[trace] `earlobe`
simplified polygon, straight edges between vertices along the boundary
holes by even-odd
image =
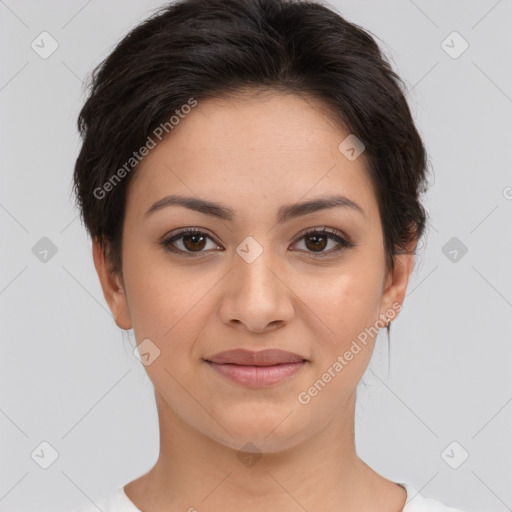
[[[104,250],[98,240],[94,239],[92,245],[93,260],[98,275],[105,299],[112,313],[116,325],[122,329],[127,330],[132,328],[127,299],[125,291],[121,282],[120,276],[113,274],[110,270],[106,259]]]

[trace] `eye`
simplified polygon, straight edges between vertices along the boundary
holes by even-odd
[[[337,231],[326,227],[321,228],[311,228],[301,235],[299,239],[299,242],[303,240],[305,249],[300,249],[310,253],[314,257],[323,257],[330,256],[343,250],[354,246],[355,244],[350,243]],[[329,244],[331,242],[331,250],[325,251]],[[332,249],[332,246],[336,247],[338,244],[338,248]]]
[[[209,240],[213,242],[213,249],[218,248],[218,246],[206,232],[195,229],[185,228],[172,236],[161,241],[161,245],[168,251],[176,253],[187,253],[191,254],[196,253],[200,254],[207,251],[202,250],[207,246],[207,241]]]
[[[303,240],[304,248],[299,250],[304,251],[315,257],[326,257],[338,253],[347,248],[354,247],[355,244],[349,242],[337,231],[326,227],[321,228],[311,228],[301,234],[296,244]],[[207,232],[194,228],[183,228],[176,233],[160,242],[164,249],[173,253],[179,253],[193,256],[200,255],[211,250],[215,250],[220,247]],[[208,249],[208,241],[212,241],[212,246]],[[331,244],[330,250],[324,250]]]

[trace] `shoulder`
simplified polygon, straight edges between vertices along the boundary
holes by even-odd
[[[407,498],[405,506],[401,512],[465,512],[458,509],[448,506],[441,502],[432,498],[428,498],[421,495],[412,485],[401,483],[400,485],[406,489],[407,493]]]
[[[129,500],[124,491],[124,487],[119,487],[108,494],[73,511],[71,512],[98,512],[99,509],[103,512],[140,512],[140,510]]]

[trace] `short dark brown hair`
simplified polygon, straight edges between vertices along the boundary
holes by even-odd
[[[406,252],[406,244],[419,240],[424,231],[427,216],[418,195],[426,190],[427,155],[405,99],[405,84],[394,71],[370,34],[319,2],[294,0],[180,0],[164,6],[128,33],[105,60],[91,73],[89,95],[79,115],[78,126],[83,142],[74,170],[74,189],[82,219],[91,237],[99,240],[107,257],[112,272],[122,274],[122,234],[127,188],[137,168],[136,162],[132,162],[133,171],[125,165],[159,127],[191,100],[197,101],[236,93],[248,88],[301,94],[319,99],[347,132],[356,135],[365,145],[364,160],[376,194],[382,223],[387,269],[394,269],[394,254]],[[122,179],[112,182],[112,176],[123,168]]]

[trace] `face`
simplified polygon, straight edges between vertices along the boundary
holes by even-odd
[[[377,331],[384,326],[383,314],[392,319],[399,313],[412,264],[411,256],[400,255],[394,273],[386,274],[382,229],[376,198],[362,156],[350,161],[337,147],[348,135],[330,119],[316,100],[277,93],[258,97],[250,96],[200,101],[161,144],[154,148],[141,162],[128,191],[123,232],[123,282],[108,275],[101,251],[94,246],[94,259],[107,300],[120,328],[133,328],[138,345],[144,341],[149,363],[145,368],[154,385],[159,411],[169,423],[182,424],[224,445],[239,449],[249,440],[262,451],[271,452],[289,448],[320,433],[328,424],[347,421],[358,383],[370,359]],[[220,367],[208,363],[217,353],[238,348],[254,351],[277,349],[293,353],[306,362],[283,366],[281,381],[264,380],[276,375],[276,366],[237,373],[239,381],[225,375]],[[187,206],[161,200],[171,195],[191,198]],[[335,196],[344,197],[334,205],[315,203]],[[197,200],[216,204],[197,208]],[[298,207],[313,201],[309,208]]]

